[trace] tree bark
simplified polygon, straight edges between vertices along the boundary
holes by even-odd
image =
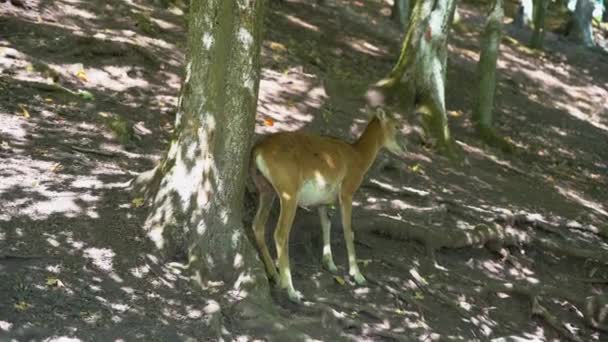
[[[545,28],[545,17],[548,3],[547,0],[536,0],[534,5],[534,28],[530,44],[531,47],[535,49],[542,49],[544,40]]]
[[[392,88],[404,83],[412,82],[411,86],[417,92],[413,100],[418,101],[419,111],[422,115],[424,128],[427,134],[435,140],[438,149],[451,157],[457,157],[458,153],[449,129],[445,104],[445,91],[447,64],[447,39],[456,4],[455,0],[438,1],[428,0],[421,0],[416,2],[410,24],[402,46],[401,52],[397,63],[386,78],[377,83],[377,87]]]
[[[506,141],[495,134],[493,127],[493,113],[496,83],[496,68],[502,32],[502,22],[504,13],[503,8],[503,0],[495,0],[488,16],[485,28],[481,38],[481,50],[477,73],[479,85],[479,94],[476,105],[473,111],[472,116],[476,128],[482,139],[491,145],[500,147],[504,150],[509,150],[510,145]]]
[[[269,303],[268,284],[263,267],[245,232],[242,222],[243,200],[249,155],[254,132],[255,114],[259,85],[261,36],[265,1],[237,0],[210,1],[206,0],[192,0],[190,4],[187,63],[176,119],[175,136],[164,159],[155,169],[141,175],[134,183],[148,196],[152,208],[145,225],[148,235],[165,257],[186,259],[195,281],[201,286],[211,281],[224,285],[223,289],[233,303],[249,298],[262,305]]]
[[[571,37],[578,42],[587,47],[593,47],[596,45],[594,35],[593,37],[592,17],[595,6],[594,2],[591,0],[578,0],[574,11],[572,14],[572,23],[569,35]]]

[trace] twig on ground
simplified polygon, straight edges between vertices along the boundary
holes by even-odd
[[[76,151],[86,153],[90,153],[108,157],[115,157],[116,155],[115,153],[111,152],[86,148],[70,145],[70,148]]]
[[[541,305],[538,297],[531,297],[532,305],[532,314],[541,317],[548,324],[559,333],[566,338],[571,341],[578,342],[582,342],[582,340],[568,331],[558,319],[549,312],[546,308]]]

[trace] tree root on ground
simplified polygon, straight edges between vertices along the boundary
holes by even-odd
[[[343,303],[322,299],[316,298],[316,302],[307,302],[306,307],[311,310],[316,312],[317,316],[321,312],[322,320],[326,326],[328,323],[326,322],[331,321],[345,329],[357,329],[362,333],[368,335],[374,335],[384,339],[388,339],[398,341],[407,341],[411,340],[400,334],[394,333],[388,330],[374,327],[357,319],[349,318],[344,312],[336,310],[334,307],[338,307],[352,311],[363,312],[368,313],[373,311],[355,304]],[[380,319],[384,322],[388,320],[384,318]],[[379,317],[376,313],[373,315]]]
[[[386,235],[396,239],[405,240],[414,240],[423,244],[431,255],[437,250],[443,248],[461,248],[473,246],[485,246],[494,251],[499,251],[504,247],[516,246],[518,247],[534,245],[543,250],[562,255],[595,260],[608,265],[608,253],[604,251],[598,251],[588,247],[581,247],[573,246],[561,232],[548,228],[550,226],[538,220],[533,222],[535,227],[544,226],[543,230],[549,231],[561,237],[561,239],[553,239],[540,236],[534,229],[517,229],[508,224],[504,226],[497,222],[492,222],[479,224],[469,229],[445,229],[435,230],[419,225],[411,224],[406,227],[399,221],[383,217],[374,218],[371,231],[381,235]],[[520,226],[523,221],[530,224],[530,220],[522,221],[516,217],[513,222],[515,226]]]
[[[560,298],[567,300],[572,305],[582,314],[583,321],[590,326],[598,330],[608,331],[608,295],[598,295],[590,296],[582,300],[576,297],[572,294],[563,290],[549,286],[533,286],[520,284],[506,283],[496,283],[494,282],[483,287],[482,293],[494,293],[498,292],[516,294],[526,297],[532,302],[532,314],[540,317],[563,336],[569,340],[574,341],[582,341],[579,337],[572,334],[569,330],[565,328],[561,321],[550,312],[550,311],[540,304],[541,299],[545,297]]]

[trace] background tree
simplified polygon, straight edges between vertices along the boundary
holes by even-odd
[[[151,202],[151,210],[146,222],[148,235],[167,258],[186,258],[196,281],[202,285],[211,280],[223,282],[230,301],[241,302],[253,301],[263,305],[269,303],[268,284],[263,267],[245,233],[242,222],[243,199],[249,154],[254,130],[260,68],[260,51],[264,1],[215,1],[193,0],[190,4],[187,63],[176,119],[175,136],[166,155],[157,167],[141,175],[135,181],[136,189],[144,192]]]
[[[514,25],[520,28],[526,27],[530,25],[533,21],[534,7],[532,0],[520,0],[514,20]]]
[[[381,88],[389,89],[397,87],[404,82],[414,90],[414,99],[418,104],[418,109],[422,114],[424,129],[428,136],[435,140],[439,150],[454,158],[458,154],[449,129],[445,104],[445,93],[447,58],[447,39],[456,4],[455,0],[440,1],[426,0],[421,0],[416,2],[407,33],[404,39],[401,52],[398,61],[388,76],[376,84]]]
[[[593,29],[592,24],[593,16],[593,12],[595,8],[595,2],[592,0],[577,0],[571,19],[570,29],[567,35],[587,47],[591,47],[595,46],[595,39],[593,35]]]
[[[548,0],[536,0],[534,3],[534,13],[533,17],[534,21],[534,28],[530,44],[531,47],[537,49],[542,49],[544,39],[545,29],[545,17],[547,9],[548,4]]]
[[[411,13],[414,6],[416,2],[415,0],[394,0],[393,5],[391,11],[391,18],[401,26],[403,30],[407,29]]]
[[[492,5],[481,40],[481,50],[477,73],[479,84],[479,95],[473,113],[473,120],[477,129],[483,140],[492,145],[496,145],[505,149],[509,149],[510,145],[496,134],[493,128],[493,112],[496,82],[496,67],[502,33],[502,22],[504,13],[502,0],[495,0]]]

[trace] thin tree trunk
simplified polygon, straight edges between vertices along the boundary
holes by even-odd
[[[593,35],[592,19],[593,12],[595,5],[592,0],[578,0],[574,11],[572,14],[573,25],[571,25],[571,30],[569,34],[572,38],[587,47],[595,47],[595,39]]]
[[[536,0],[534,8],[534,28],[530,44],[531,47],[535,49],[542,49],[544,40],[545,28],[545,17],[548,3],[547,0]]]
[[[419,0],[416,4],[398,61],[387,77],[376,84],[378,87],[389,88],[395,87],[402,83],[413,82],[413,89],[415,89],[419,107],[419,112],[423,114],[423,125],[426,132],[436,143],[438,149],[451,157],[457,157],[458,153],[449,129],[445,104],[445,90],[447,66],[447,39],[456,4],[455,0],[438,1],[428,0]]]
[[[175,138],[162,162],[153,170],[144,174],[135,181],[151,200],[151,211],[145,224],[150,238],[167,258],[185,257],[196,282],[203,287],[209,280],[223,283],[225,292],[234,301],[249,299],[266,306],[269,302],[268,284],[263,267],[247,237],[242,222],[242,207],[249,155],[254,129],[260,70],[260,52],[264,1],[219,1],[191,0],[186,73],[178,106]]]
[[[496,134],[493,127],[493,119],[495,92],[496,86],[497,61],[499,54],[499,50],[502,33],[503,9],[503,0],[495,0],[488,16],[485,28],[481,38],[481,50],[477,73],[479,85],[479,95],[472,116],[476,128],[482,139],[491,145],[499,147],[508,152],[512,150],[513,146]]]
[[[391,18],[395,21],[401,26],[404,31],[407,30],[408,25],[412,9],[412,4],[416,0],[394,0],[391,12]]]
[[[520,0],[517,12],[514,21],[514,25],[520,28],[528,27],[533,21],[535,7],[533,5],[533,0]]]

